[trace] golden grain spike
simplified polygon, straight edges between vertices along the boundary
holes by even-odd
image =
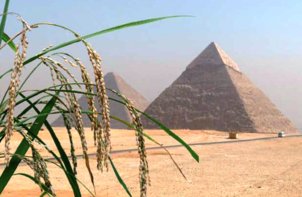
[[[9,88],[8,110],[7,116],[7,120],[5,140],[5,159],[8,165],[9,160],[10,144],[10,140],[13,134],[14,126],[14,108],[15,108],[17,92],[19,87],[20,79],[21,74],[23,66],[23,61],[25,60],[27,51],[28,45],[26,34],[27,29],[25,27],[21,35],[21,46],[22,50],[20,54],[20,52],[18,46],[16,51],[14,63],[14,67],[12,72],[11,77]]]

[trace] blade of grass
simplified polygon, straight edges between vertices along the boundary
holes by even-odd
[[[17,51],[17,48],[13,41],[11,41],[11,39],[4,31],[1,37],[0,37],[3,41],[7,43],[10,48],[15,52]]]
[[[183,15],[180,15],[176,16],[170,16],[154,18],[137,21],[123,24],[118,26],[113,27],[99,31],[74,39],[52,47],[28,59],[24,62],[24,66],[25,65],[35,60],[45,54],[52,51],[68,46],[86,39],[98,36],[103,34],[108,33],[126,28],[135,27],[133,26],[138,26],[146,24],[151,23],[158,21],[172,18],[183,17],[189,17],[191,16]]]
[[[119,173],[114,164],[110,156],[109,159],[111,165],[116,177],[117,178],[119,182],[130,197],[132,197],[132,195],[129,190],[127,186],[119,174]]]
[[[10,69],[8,70],[1,75],[0,74],[0,79],[2,79],[5,75],[9,74],[12,70],[13,69]]]
[[[2,141],[5,135],[5,129],[4,127],[0,133],[0,143]]]
[[[5,26],[6,22],[8,9],[9,5],[9,0],[6,0],[5,3],[3,11],[3,13],[0,26],[0,38],[4,37],[3,36]],[[0,46],[2,42],[2,39],[0,39]]]

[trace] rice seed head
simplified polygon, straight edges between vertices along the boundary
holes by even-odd
[[[74,175],[75,174],[77,174],[77,158],[75,154],[75,150],[73,140],[71,129],[72,129],[72,123],[70,118],[68,114],[67,115],[63,115],[63,118],[66,129],[69,137],[70,145],[70,152],[72,160],[73,166]]]
[[[45,51],[51,48],[52,47],[54,46],[52,45],[50,45],[42,49],[42,51]]]
[[[132,120],[132,124],[134,125],[136,137],[136,141],[138,149],[139,158],[140,158],[139,172],[140,192],[140,196],[143,197],[147,196],[147,186],[151,184],[149,173],[149,168],[147,159],[147,155],[145,146],[145,142],[143,134],[143,126],[141,122],[140,117],[138,114],[131,101],[123,95],[114,90],[110,90],[113,92],[123,99],[125,101],[125,105],[129,112],[130,116]]]
[[[89,115],[91,118],[91,130],[93,131],[94,135],[94,143],[96,146],[97,142],[97,134],[99,127],[98,121],[98,117],[97,110],[95,106],[94,97],[91,95],[86,95],[88,106],[89,110],[93,113]],[[92,82],[90,78],[89,74],[85,66],[80,60],[76,60],[78,65],[79,65],[81,72],[82,79],[84,84],[85,84],[86,92],[92,94],[94,93]]]
[[[79,134],[83,151],[84,154],[87,154],[88,148],[85,134],[84,130],[82,117],[81,112],[80,106],[76,99],[77,98],[73,98],[72,103],[74,115],[75,121],[75,127]]]
[[[26,34],[26,29],[24,29],[22,34],[21,35],[21,45],[22,51],[20,52],[18,46],[16,51],[14,63],[14,67],[12,72],[11,77],[9,88],[9,92],[8,107],[7,119],[5,141],[5,159],[8,166],[9,161],[10,141],[11,138],[13,134],[14,126],[14,108],[15,108],[17,92],[19,87],[20,81],[20,77],[22,72],[23,64],[24,59],[25,61],[28,44]]]
[[[140,195],[141,197],[145,197],[147,194],[147,188],[148,182],[150,185],[149,169],[148,164],[146,151],[145,147],[145,143],[143,135],[143,126],[142,126],[140,118],[135,110],[135,109],[132,104],[131,101],[127,100],[129,101],[125,103],[128,109],[132,119],[132,122],[136,129],[136,139],[140,161],[139,170],[140,190]]]
[[[49,176],[49,172],[48,172],[46,163],[40,154],[35,148],[32,144],[31,146],[32,149],[33,165],[32,164],[33,169],[35,178],[40,182],[41,178],[43,179],[46,186],[49,190],[51,194],[51,195],[56,196],[54,190],[53,190],[51,182]]]
[[[54,86],[56,86],[56,80],[54,72],[52,68],[50,66],[49,68],[50,72],[53,85]]]
[[[77,82],[77,80],[74,75],[70,72],[70,70],[61,63],[49,57],[43,57],[45,56],[39,58],[44,62],[48,62],[51,66],[56,68],[57,72],[60,72],[62,74],[58,69],[59,68],[63,70],[65,72],[66,72],[69,77],[76,82]]]
[[[103,132],[103,128],[104,127],[100,126],[97,128],[99,129],[98,134],[96,137],[97,137],[97,169],[103,172],[104,162],[105,157],[104,156],[106,153],[106,151],[104,147]]]
[[[99,129],[99,133],[96,135],[98,136],[102,135],[101,133],[103,133],[102,137],[103,139],[102,143],[98,142],[98,146],[105,146],[103,147],[98,147],[99,151],[104,149],[105,156],[104,154],[103,164],[107,169],[108,171],[108,157],[112,148],[111,146],[110,121],[110,114],[109,103],[105,85],[104,76],[101,66],[101,59],[100,57],[95,50],[93,50],[91,46],[88,44],[85,46],[87,47],[88,55],[94,71],[95,80],[98,99],[100,105],[102,117],[102,123],[103,129]]]
[[[78,65],[73,62],[69,60],[65,57],[63,57],[64,62],[68,63],[69,65],[73,67],[78,67],[76,66]]]
[[[47,61],[47,58],[43,57],[41,57],[42,63],[48,67],[50,67],[49,68],[57,80],[61,85],[65,87],[65,89],[70,89],[70,88],[67,84],[69,83],[67,78],[59,71],[56,65],[57,64],[53,64],[52,61]],[[64,92],[66,102],[70,110],[72,107],[72,103],[70,102],[74,99],[71,98],[71,94],[67,92]],[[55,79],[53,77],[53,83],[55,83]]]
[[[46,162],[45,161],[37,150],[35,146],[34,147],[34,142],[35,142],[45,148],[46,150],[51,151],[45,144],[39,143],[41,142],[36,140],[38,139],[33,139],[30,135],[26,134],[23,130],[18,130],[20,133],[28,143],[29,144],[32,151],[32,156],[33,160],[30,160],[24,156],[23,157],[19,156],[19,158],[25,162],[34,172],[34,176],[36,180],[38,180],[40,186],[41,182],[41,177],[44,181],[45,185],[48,189],[50,193],[52,196],[56,196],[56,195],[52,187],[51,180],[50,182],[49,174],[47,168]]]
[[[75,127],[79,134],[81,142],[83,154],[84,156],[86,167],[89,173],[91,181],[94,187],[94,178],[91,170],[90,165],[88,154],[88,148],[86,139],[85,132],[83,125],[83,120],[82,118],[80,106],[76,99],[74,95],[73,96],[73,100],[72,100],[74,116],[75,118]]]

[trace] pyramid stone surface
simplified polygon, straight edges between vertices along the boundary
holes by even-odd
[[[106,87],[117,91],[124,95],[130,100],[132,101],[135,107],[143,111],[145,110],[149,103],[143,96],[123,80],[123,78],[118,75],[114,73],[110,72],[111,73],[106,74],[104,78],[105,79]],[[129,122],[130,120],[130,116],[127,110],[123,105],[116,102],[110,100],[110,111],[111,115],[115,116],[121,119]],[[123,124],[115,120],[111,119],[111,126],[112,128],[121,129],[126,129],[127,127]],[[81,106],[84,110],[88,110],[87,100],[85,96],[81,96],[83,97],[79,98],[79,102]],[[58,118],[57,120],[53,122],[52,126],[64,126],[63,120],[62,118]],[[85,115],[83,117],[84,126],[86,127],[90,127],[90,122],[89,118]],[[117,96],[109,91],[107,91],[109,97],[119,100],[122,100]],[[98,106],[97,109],[100,113],[100,109]],[[98,102],[96,101],[95,101],[96,105],[96,107]]]
[[[211,43],[193,62],[189,64],[185,71],[149,105],[149,107],[144,111],[159,120],[171,129],[205,129],[225,131],[256,132],[260,132],[275,133],[281,130],[290,133],[298,132],[292,124],[276,107],[265,95],[263,92],[253,85],[251,81],[240,71],[238,65],[218,46],[214,43]],[[158,128],[153,123],[143,118],[144,128]]]

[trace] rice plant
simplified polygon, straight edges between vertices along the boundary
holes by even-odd
[[[114,118],[136,131],[137,148],[140,160],[139,170],[139,178],[140,196],[147,196],[147,189],[150,182],[145,140],[149,140],[164,148],[180,172],[183,174],[167,149],[144,132],[140,119],[141,115],[145,116],[156,124],[169,135],[183,145],[197,162],[200,158],[182,139],[161,123],[148,115],[135,108],[129,99],[114,90],[107,89],[105,84],[101,57],[86,40],[107,33],[158,21],[182,16],[173,16],[154,18],[128,23],[102,30],[83,36],[66,27],[57,24],[45,23],[30,24],[16,13],[8,12],[9,0],[5,1],[0,27],[0,51],[8,47],[14,54],[14,63],[10,69],[0,74],[0,83],[8,84],[6,91],[0,93],[0,142],[1,146],[0,153],[4,160],[6,165],[0,177],[0,195],[14,175],[24,176],[35,182],[41,190],[43,195],[56,196],[55,188],[52,184],[49,176],[50,172],[47,167],[49,163],[55,164],[65,175],[72,189],[73,194],[78,197],[82,194],[79,185],[83,183],[77,178],[77,158],[75,154],[74,135],[79,135],[82,153],[90,180],[94,186],[94,176],[92,172],[85,130],[83,126],[83,116],[88,116],[91,122],[91,130],[94,136],[94,146],[96,146],[96,167],[101,171],[106,171],[112,168],[119,182],[130,197],[130,191],[120,175],[111,158],[111,140],[110,119]],[[30,45],[27,36],[29,32],[46,26],[62,29],[73,35],[74,39],[57,45],[48,47],[30,58],[27,54],[27,50]],[[46,67],[49,71],[48,77],[52,80],[53,85],[39,90],[23,90],[24,85],[35,73],[38,67]],[[55,131],[47,119],[56,113],[63,117],[67,133],[69,137],[70,151],[68,154],[64,149]],[[133,119],[130,123],[110,115],[109,99],[126,106]],[[82,43],[86,50],[86,54],[90,61],[89,65],[84,65],[80,59],[75,57],[67,51],[62,52],[58,50],[76,43]],[[16,35],[9,36],[5,32],[6,20],[7,16],[16,18],[22,27]],[[55,144],[56,150],[51,150],[44,140],[38,136],[42,127],[46,128]],[[33,171],[33,175],[24,173],[15,173],[21,162],[29,166]],[[14,151],[11,147],[12,136],[18,133],[23,137]],[[78,101],[78,95],[83,95],[87,97],[88,110],[83,110]],[[37,147],[44,149],[56,162],[44,158]],[[107,91],[112,91],[122,99],[119,100],[108,97]],[[82,79],[77,79],[70,68],[76,68]],[[21,79],[24,67],[31,70],[27,76]],[[94,69],[93,76],[89,76],[87,69],[90,65]],[[92,197],[96,195],[95,191],[89,191]],[[73,127],[78,133],[72,132]],[[98,107],[102,110],[97,111]],[[30,113],[32,110],[35,114]]]

